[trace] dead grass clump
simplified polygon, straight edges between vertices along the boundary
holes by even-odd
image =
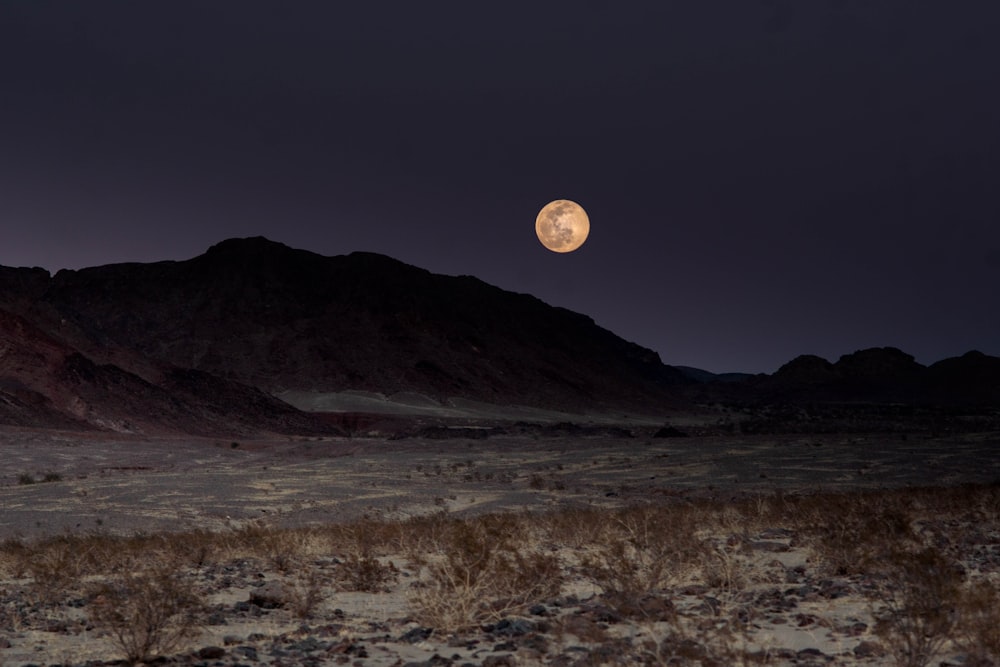
[[[704,547],[697,535],[700,520],[689,507],[653,507],[641,506],[615,511],[602,522],[599,534],[591,531],[595,542],[592,552],[584,556],[582,566],[584,573],[600,587],[608,599],[616,599],[622,602],[660,591],[672,581],[681,578],[695,568],[702,558]]]
[[[563,577],[561,564],[555,555],[541,552],[535,546],[523,544],[518,538],[516,518],[506,515],[489,515],[464,521],[452,520],[433,551],[426,554],[411,554],[412,559],[426,571],[426,577],[414,591],[411,600],[423,622],[437,629],[453,631],[469,627],[490,619],[495,620],[528,604],[553,597],[560,593]]]
[[[538,515],[534,518],[534,523],[546,541],[573,549],[581,549],[594,543],[595,539],[595,528],[606,524],[608,519],[607,510],[603,510],[589,507],[574,507]]]
[[[970,667],[991,667],[1000,663],[1000,587],[994,582],[986,580],[979,580],[970,583],[964,588],[958,600],[956,636],[955,643],[966,655],[964,664]]]
[[[29,546],[19,539],[7,538],[0,545],[0,572],[5,573],[14,578],[20,578],[25,576],[30,559],[28,556],[30,550]]]
[[[45,602],[55,602],[78,592],[81,579],[94,571],[94,554],[78,539],[70,537],[55,537],[27,546],[17,552],[17,557],[22,560],[17,568],[32,578],[32,590],[39,599]]]
[[[312,618],[318,607],[322,602],[324,598],[323,592],[327,582],[316,568],[308,568],[288,578],[286,582],[287,604],[292,614],[298,618],[303,619]]]
[[[112,641],[129,663],[144,662],[178,649],[184,641],[198,635],[198,619],[202,605],[192,585],[176,572],[160,567],[114,576],[94,589],[88,609],[89,615],[94,626],[108,633]]]
[[[907,667],[922,667],[928,664],[940,651],[955,629],[957,618],[956,610],[960,598],[962,574],[951,561],[935,548],[929,547],[915,552],[898,550],[883,554],[880,566],[880,582],[875,594],[880,607],[872,612],[876,619],[875,631],[885,643],[896,664]]]
[[[392,562],[384,563],[368,551],[359,551],[347,554],[337,568],[339,582],[344,590],[366,592],[384,592],[388,586],[398,580],[399,571]]]
[[[400,541],[400,528],[398,522],[388,522],[378,518],[367,518],[353,523],[326,527],[325,535],[334,551],[341,555],[336,567],[336,576],[340,587],[344,590],[366,592],[381,592],[398,579],[399,571],[393,563],[380,561],[380,556],[390,554]]]
[[[854,494],[824,494],[802,498],[797,505],[798,517],[792,517],[798,525],[810,549],[831,574],[842,576],[867,573],[884,553],[902,548],[915,548],[920,542],[914,528],[911,499],[898,494],[882,492]]]
[[[256,558],[264,561],[271,567],[282,573],[288,573],[299,569],[317,556],[329,552],[329,541],[322,531],[309,528],[286,529],[260,524],[249,524],[236,530],[230,535],[226,547],[230,556]]]

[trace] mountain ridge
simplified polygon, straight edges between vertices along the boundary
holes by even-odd
[[[150,432],[239,433],[338,433],[336,424],[277,400],[276,395],[294,394],[309,406],[309,397],[354,392],[421,395],[442,403],[459,399],[495,405],[530,406],[569,413],[662,415],[716,403],[748,405],[862,402],[1000,406],[1000,359],[974,351],[925,366],[894,347],[862,349],[831,362],[811,354],[796,357],[771,374],[716,374],[694,368],[665,366],[657,353],[614,335],[586,315],[546,304],[532,295],[504,291],[472,276],[443,276],[377,253],[359,252],[329,257],[258,237],[223,240],[191,259],[105,265],[50,273],[43,269],[0,267],[0,423]]]
[[[45,379],[31,381],[36,395],[62,411],[70,410],[62,394],[89,394],[91,407],[106,399],[105,417],[69,415],[97,428],[140,428],[117,414],[112,398],[99,399],[109,383],[126,385],[138,422],[151,420],[156,426],[183,430],[179,415],[195,404],[217,412],[210,398],[251,390],[269,396],[285,391],[335,392],[349,390],[422,393],[441,401],[457,397],[496,404],[537,405],[571,411],[632,409],[656,413],[682,400],[672,390],[690,381],[660,360],[656,353],[622,339],[595,324],[588,316],[548,305],[533,296],[504,291],[471,276],[442,276],[376,253],[359,252],[329,257],[257,237],[225,240],[189,260],[114,264],[48,273],[45,269],[0,267],[0,308],[60,343],[67,351]],[[186,373],[197,373],[204,391],[180,391],[188,384],[175,382]],[[245,409],[230,403],[234,424],[241,428],[262,421],[245,419]],[[186,406],[171,417],[159,392],[165,392]],[[13,387],[27,371],[10,367],[0,373]],[[283,415],[276,420],[279,427],[290,420],[306,430],[317,426]],[[224,391],[206,389],[217,380],[227,383]],[[205,430],[206,424],[195,419],[191,428]],[[63,365],[78,370],[62,377]],[[72,383],[72,391],[58,381],[60,377]]]

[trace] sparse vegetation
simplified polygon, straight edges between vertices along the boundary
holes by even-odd
[[[490,515],[466,521],[450,520],[430,546],[429,553],[411,553],[409,557],[426,571],[427,577],[415,591],[411,599],[422,618],[432,626],[448,631],[460,630],[489,619],[496,620],[525,605],[559,595],[562,579],[562,569],[557,557],[543,552],[528,542],[516,518],[508,515]]]
[[[36,605],[8,605],[0,609],[6,625],[22,628],[39,622],[35,616],[78,603],[98,633],[110,639],[122,657],[132,662],[196,650],[196,638],[210,608],[205,601],[217,582],[243,572],[253,587],[273,580],[283,593],[279,604],[261,611],[294,623],[328,622],[333,600],[346,592],[407,597],[410,617],[429,633],[481,633],[485,627],[513,628],[549,653],[582,643],[590,664],[702,665],[787,664],[796,660],[767,645],[766,620],[778,613],[799,626],[855,637],[836,661],[848,665],[855,659],[849,649],[863,641],[870,654],[907,667],[932,664],[950,655],[978,667],[1000,661],[1000,552],[995,551],[1000,525],[1000,486],[982,486],[794,496],[776,494],[729,501],[663,501],[614,509],[579,507],[544,513],[503,513],[460,518],[443,513],[395,521],[376,516],[348,524],[289,529],[253,522],[229,531],[119,537],[98,534],[0,543],[0,568],[12,577],[28,577],[23,594]],[[870,612],[864,620],[854,619],[850,635],[798,605],[805,595],[817,600],[847,599]],[[778,564],[773,553],[797,550],[805,557],[798,566]],[[215,606],[215,615],[233,613]]]
[[[36,479],[35,476],[29,473],[20,473],[17,478],[17,483],[20,485],[28,485],[35,484],[40,482],[45,483],[62,481],[62,474],[55,472],[47,472],[40,479]]]
[[[198,618],[201,602],[192,585],[181,573],[161,565],[112,576],[96,587],[90,597],[88,612],[94,626],[107,632],[129,663],[143,662],[170,653],[181,646],[184,641],[198,635]]]

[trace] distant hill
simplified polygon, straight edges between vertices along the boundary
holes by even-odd
[[[892,347],[866,349],[843,355],[835,363],[814,355],[804,355],[794,358],[770,375],[757,375],[723,386],[716,383],[694,387],[687,393],[697,402],[714,401],[749,404],[831,404],[835,403],[902,404],[917,406],[971,406],[1000,408],[1000,359],[974,351],[927,366],[918,363],[911,355]]]
[[[726,383],[737,382],[741,382],[754,376],[753,374],[736,372],[722,373],[715,373],[702,369],[686,366],[677,366],[673,366],[687,377],[697,382],[722,382]]]

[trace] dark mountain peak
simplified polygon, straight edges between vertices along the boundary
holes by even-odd
[[[914,357],[894,347],[883,347],[860,350],[842,356],[835,364],[836,369],[846,377],[888,380],[912,376],[920,372],[924,367],[915,361]]]
[[[6,305],[10,307],[15,307],[33,302],[45,291],[51,276],[47,270],[38,267],[28,268],[16,268],[0,266],[0,305]]]
[[[1000,400],[1000,357],[993,357],[977,351],[970,351],[961,356],[945,359],[931,365],[928,369],[929,375],[951,391],[963,394],[974,393],[988,397],[994,401]]]
[[[326,258],[320,255],[304,250],[294,249],[284,244],[270,240],[262,236],[227,239],[212,246],[203,254],[187,262],[199,265],[206,265],[222,269],[259,270],[289,269],[301,263],[309,264]]]
[[[204,254],[210,256],[257,255],[279,252],[290,252],[292,248],[279,242],[273,241],[262,236],[230,238],[210,246]]]
[[[780,367],[772,377],[777,380],[784,382],[801,383],[819,383],[828,382],[836,378],[838,374],[832,363],[818,356],[806,354],[798,356]]]

